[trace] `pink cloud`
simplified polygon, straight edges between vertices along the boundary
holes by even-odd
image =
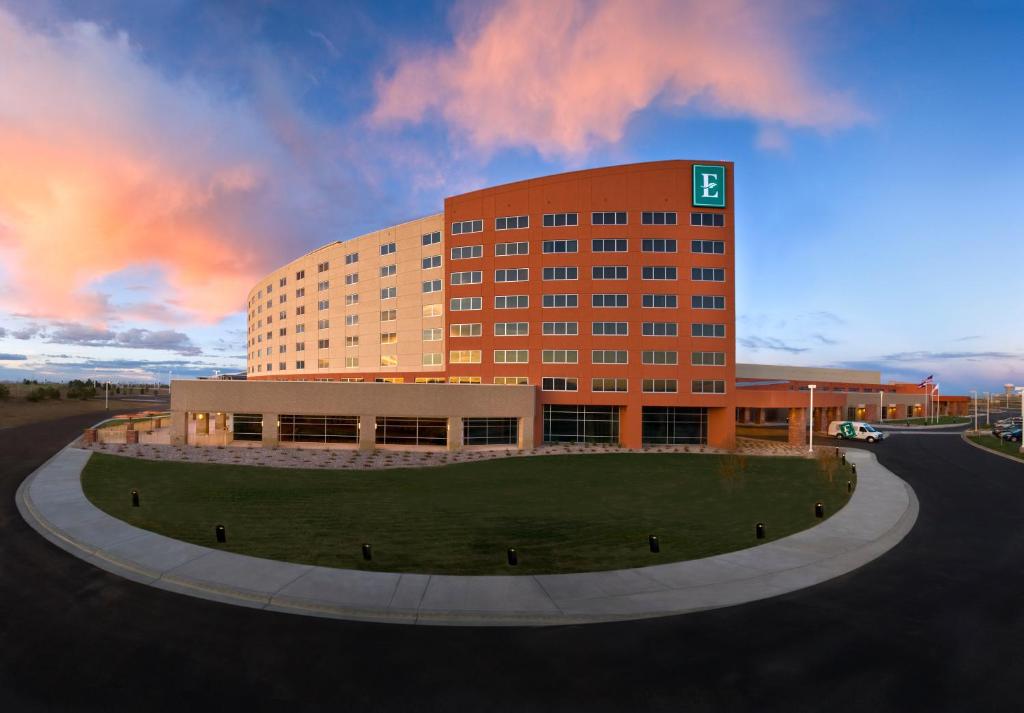
[[[453,47],[420,51],[402,58],[394,72],[378,82],[378,102],[370,118],[376,125],[421,121],[434,114],[485,152],[505,147],[532,146],[545,155],[579,156],[598,144],[620,141],[633,114],[655,103],[686,108],[717,116],[746,117],[780,126],[832,130],[865,121],[868,115],[844,94],[817,87],[811,80],[775,5],[744,0],[709,2],[674,0],[561,0],[557,2],[502,0],[491,11],[459,21]]]
[[[176,310],[148,309],[152,319],[214,321],[241,308],[250,285],[298,246],[288,246],[289,229],[309,188],[289,149],[256,109],[241,101],[226,99],[189,79],[169,80],[144,62],[124,34],[109,34],[89,22],[63,26],[50,35],[31,30],[0,8],[0,257],[7,283],[0,292],[0,308],[35,317],[96,322],[115,316],[133,316],[137,309],[118,315],[93,283],[135,266],[151,266],[161,277],[144,297],[145,303],[174,303]]]

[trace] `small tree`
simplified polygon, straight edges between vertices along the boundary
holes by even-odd
[[[840,466],[840,460],[833,449],[829,448],[824,448],[817,451],[816,456],[816,460],[819,470],[827,479],[829,483],[833,483],[835,475],[838,471]]]

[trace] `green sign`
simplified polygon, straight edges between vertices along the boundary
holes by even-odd
[[[855,428],[851,422],[845,422],[840,425],[840,429],[842,437],[847,438],[856,438],[856,432]]]
[[[726,204],[725,192],[726,186],[725,166],[694,164],[693,169],[693,207],[707,207],[724,208]]]

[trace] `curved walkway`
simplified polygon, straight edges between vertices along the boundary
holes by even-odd
[[[756,547],[708,558],[640,568],[580,574],[501,576],[457,576],[368,572],[321,567],[256,558],[190,544],[134,527],[103,512],[86,500],[79,475],[92,453],[68,446],[24,481],[17,494],[18,509],[33,528],[68,552],[112,573],[158,588],[227,603],[284,612],[367,621],[460,625],[551,625],[641,619],[717,608],[763,599],[811,586],[851,571],[875,559],[901,541],[915,523],[919,505],[911,487],[878,464],[872,452],[848,450],[848,458],[858,466],[859,484],[847,506],[817,527]]]

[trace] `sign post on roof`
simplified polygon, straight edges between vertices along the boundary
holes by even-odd
[[[725,166],[693,164],[693,207],[707,207],[722,208],[726,207],[725,188]]]

